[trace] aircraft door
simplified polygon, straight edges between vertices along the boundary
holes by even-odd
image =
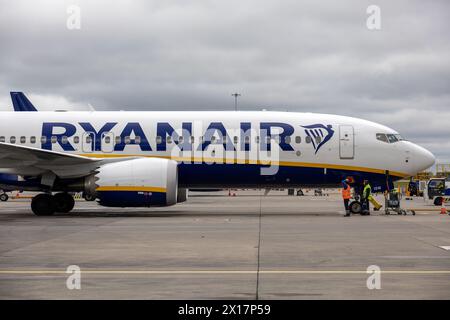
[[[103,132],[101,138],[101,148],[102,152],[106,153],[110,153],[114,151],[114,133],[110,132]]]
[[[349,125],[340,125],[339,128],[340,141],[339,148],[340,158],[343,159],[353,159],[354,157],[354,130],[353,126]]]

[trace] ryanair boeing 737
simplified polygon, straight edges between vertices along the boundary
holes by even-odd
[[[186,200],[186,189],[194,188],[338,187],[343,179],[350,178],[358,188],[364,180],[370,180],[374,191],[383,191],[391,187],[393,181],[413,175],[432,166],[436,160],[429,151],[409,141],[404,140],[398,132],[380,124],[356,118],[324,114],[276,112],[221,112],[38,112],[22,93],[12,93],[15,110],[21,112],[0,112],[0,189],[17,189],[43,192],[32,198],[31,209],[37,215],[51,215],[57,212],[69,212],[74,208],[73,192],[82,192],[88,198],[96,198],[100,205],[111,207],[134,207],[169,206]]]

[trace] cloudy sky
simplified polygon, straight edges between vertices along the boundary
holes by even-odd
[[[450,162],[450,1],[406,1],[356,0],[352,1],[254,0],[187,0],[137,1],[51,0],[42,1],[0,0],[0,110],[11,110],[9,91],[24,91],[41,110],[69,109],[87,110],[89,104],[100,110],[234,110],[232,92],[240,92],[239,108],[245,110],[272,110],[332,113],[360,117],[387,125],[401,132],[405,137],[430,149],[441,162]],[[381,30],[369,30],[366,25],[368,6],[375,4],[381,8]],[[81,10],[81,29],[67,29],[69,5],[77,5]]]

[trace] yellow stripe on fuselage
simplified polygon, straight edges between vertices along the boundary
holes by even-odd
[[[234,164],[232,163],[241,164],[272,165],[292,167],[305,167],[312,168],[333,169],[365,172],[381,174],[385,175],[385,170],[381,169],[363,167],[332,164],[318,163],[296,162],[280,161],[260,160],[238,159],[203,158],[187,157],[176,157],[152,155],[130,154],[91,154],[78,154],[81,156],[96,158],[110,158],[133,157],[163,158],[183,162],[189,162],[200,163],[202,162],[213,163]],[[393,171],[389,171],[390,175],[404,178],[412,175],[405,173]]]
[[[100,186],[95,190],[98,191],[124,191],[145,192],[155,192],[166,193],[166,188],[158,187],[137,186]]]

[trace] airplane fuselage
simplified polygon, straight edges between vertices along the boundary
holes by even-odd
[[[333,115],[305,113],[269,112],[216,112],[24,112],[20,113],[0,112],[0,141],[35,148],[96,158],[133,157],[158,157],[176,160],[179,164],[179,184],[183,187],[242,187],[337,186],[345,177],[351,177],[357,181],[370,180],[375,190],[382,190],[386,184],[386,174],[395,179],[410,176],[432,165],[434,158],[428,151],[410,142],[402,140],[396,131],[384,126],[360,119]],[[20,168],[20,175],[33,175],[33,169]],[[16,169],[3,167],[0,172],[14,174]]]

